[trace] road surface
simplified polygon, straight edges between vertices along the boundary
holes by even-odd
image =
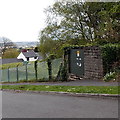
[[[96,98],[80,97],[76,97],[61,95],[49,95],[33,93],[34,94],[28,93],[24,93],[6,92],[4,91],[2,94],[2,112],[3,118],[118,118],[118,101],[117,99],[107,98]]]

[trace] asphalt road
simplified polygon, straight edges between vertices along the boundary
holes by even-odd
[[[27,93],[23,93],[7,92],[3,92],[2,95],[2,112],[3,118],[118,118],[118,101],[117,99],[107,98],[96,98],[80,97],[76,97],[61,95],[48,95],[33,93],[35,94]]]

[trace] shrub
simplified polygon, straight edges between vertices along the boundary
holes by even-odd
[[[113,64],[119,61],[120,61],[120,44],[107,44],[101,47],[103,60],[104,74],[109,73],[111,72],[109,71],[114,71],[113,68]]]
[[[15,49],[7,49],[4,53],[2,57],[3,58],[16,58],[19,54],[19,52]]]
[[[67,81],[68,76],[67,73],[67,61],[64,61],[64,65],[62,62],[61,64],[56,78],[56,81]]]
[[[104,77],[103,80],[107,82],[111,80],[115,80],[116,76],[116,73],[114,72],[109,72],[111,73],[107,73]]]
[[[66,66],[62,66],[61,73],[61,79],[62,77],[61,81],[67,81],[67,70]]]

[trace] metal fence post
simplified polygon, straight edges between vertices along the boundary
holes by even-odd
[[[48,70],[49,76],[49,80],[52,80],[52,63],[51,59],[49,59],[47,60]]]
[[[27,64],[25,65],[26,67],[26,82],[28,79],[28,75],[27,68]]]
[[[17,83],[19,80],[19,75],[18,68],[18,64],[16,68],[17,78]]]
[[[38,61],[35,61],[34,63],[35,73],[36,81],[38,80],[37,71],[37,67],[38,69],[37,64]]]
[[[10,78],[9,69],[11,67],[8,67],[8,82],[10,82]]]

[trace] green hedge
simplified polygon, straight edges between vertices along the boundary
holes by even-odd
[[[105,74],[111,72],[109,71],[113,71],[113,66],[117,61],[119,64],[120,60],[120,44],[107,44],[103,46],[101,46],[102,53],[103,61],[104,72]]]

